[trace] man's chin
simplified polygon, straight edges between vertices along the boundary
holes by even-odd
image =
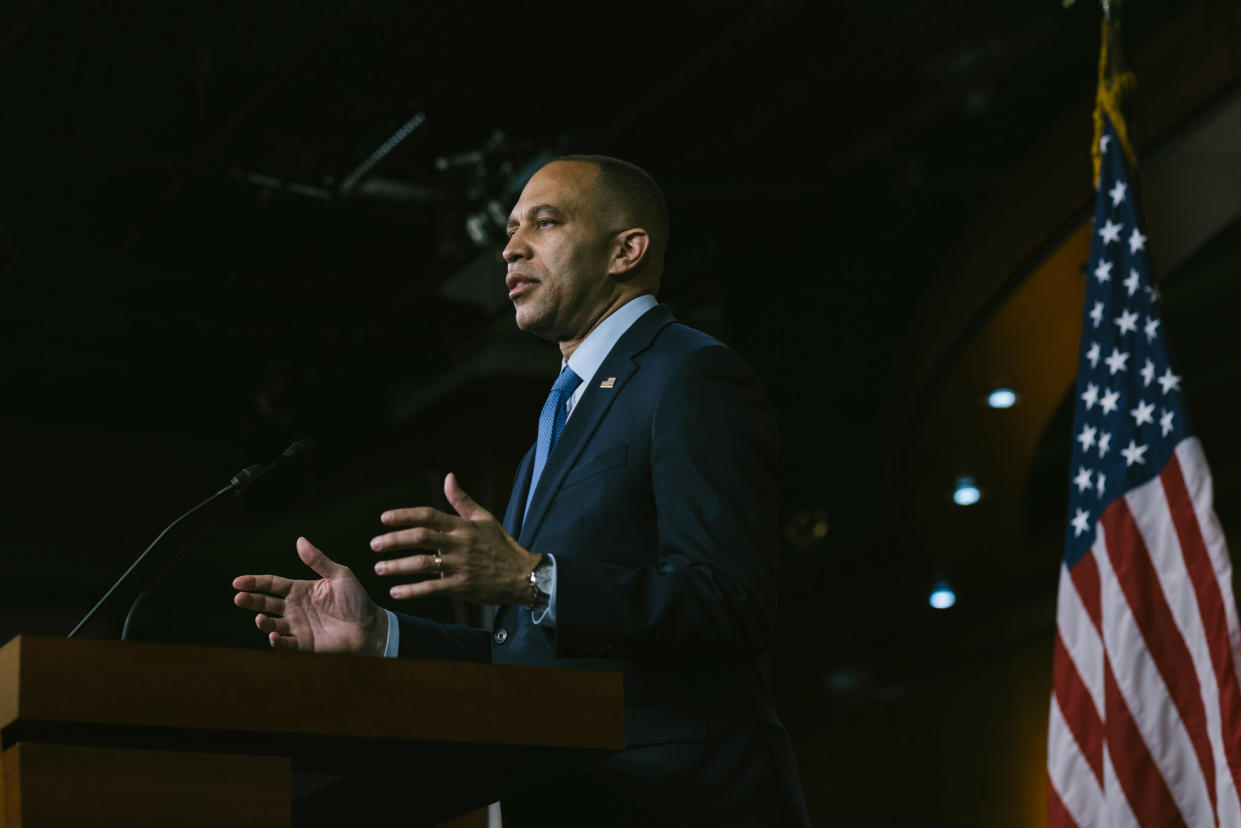
[[[541,336],[540,331],[544,326],[541,318],[529,307],[519,305],[515,307],[515,319],[517,327],[522,331],[537,336]]]
[[[561,340],[547,320],[529,312],[523,313],[523,308],[517,307],[515,315],[515,320],[518,328],[522,331],[544,340],[557,342]]]
[[[528,310],[519,305],[514,307],[515,313],[515,321],[518,328],[524,332],[532,332],[531,329],[532,324],[531,315]]]

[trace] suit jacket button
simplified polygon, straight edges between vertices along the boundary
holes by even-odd
[[[508,640],[508,631],[504,627],[494,632],[493,637],[494,644],[502,645]]]

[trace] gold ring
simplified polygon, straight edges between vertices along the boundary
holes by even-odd
[[[437,549],[434,554],[434,558],[436,567],[436,571],[441,579],[444,577],[443,560],[442,553]]]

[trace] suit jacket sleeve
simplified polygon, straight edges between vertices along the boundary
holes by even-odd
[[[719,345],[693,350],[671,371],[657,398],[651,419],[650,468],[657,526],[657,550],[652,550],[650,566],[621,566],[584,555],[558,557],[557,614],[554,644],[558,655],[646,655],[684,658],[758,655],[768,643],[775,615],[775,569],[779,538],[779,517],[776,475],[778,436],[770,404],[758,378],[736,353]]]
[[[399,630],[398,657],[452,661],[489,662],[491,633],[487,630],[460,625],[441,623],[409,614],[396,612]]]

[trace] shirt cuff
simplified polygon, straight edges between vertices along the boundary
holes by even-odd
[[[554,555],[548,554],[547,557],[550,562],[550,570],[551,576],[548,602],[546,606],[532,611],[532,619],[534,624],[550,629],[555,628],[556,616],[557,578],[557,570]]]
[[[393,658],[398,655],[399,645],[399,628],[396,615],[390,610],[385,610],[388,618],[388,628],[386,645],[383,655],[384,658]]]

